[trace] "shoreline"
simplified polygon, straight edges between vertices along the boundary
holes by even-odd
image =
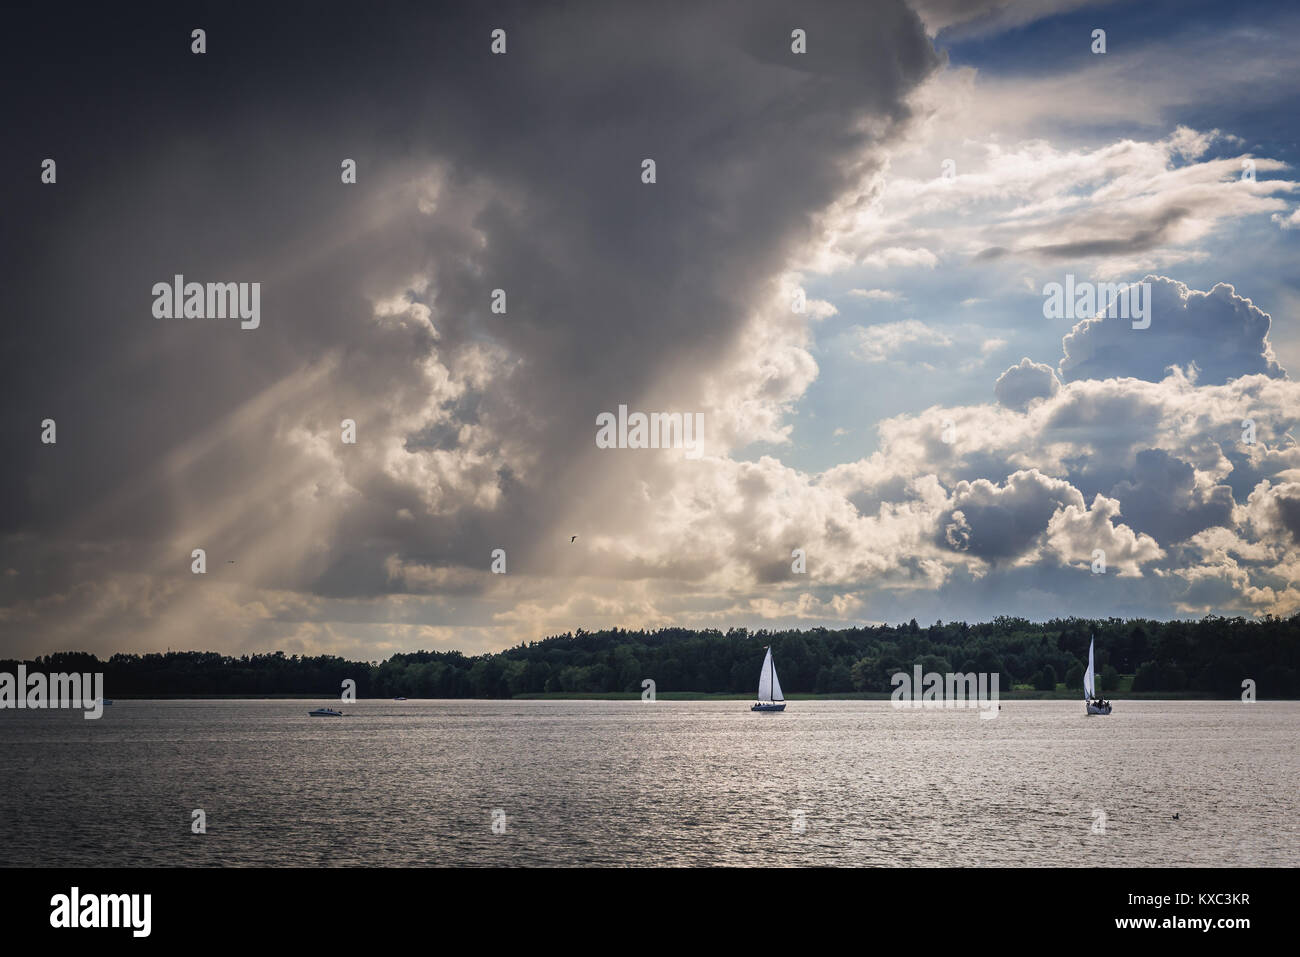
[[[336,694],[285,693],[281,694],[186,694],[120,695],[109,699],[113,701],[149,701],[264,700],[339,701]],[[511,697],[407,698],[413,701],[516,701],[537,700],[636,701],[641,699],[641,692],[568,693],[564,692],[517,694]],[[1109,701],[1240,701],[1238,697],[1210,697],[1191,692],[1115,692],[1106,696]],[[891,700],[893,692],[850,692],[846,693],[794,693],[786,695],[786,701],[830,701]],[[667,701],[753,701],[755,696],[749,694],[684,692],[658,692],[655,699]],[[1036,691],[1001,692],[998,700],[1015,701],[1043,700],[1082,701],[1082,695],[1075,693]],[[396,701],[390,696],[358,696],[357,701]],[[1296,697],[1258,698],[1273,701],[1297,701]]]

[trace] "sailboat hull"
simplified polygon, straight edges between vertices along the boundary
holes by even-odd
[[[1089,703],[1086,706],[1088,715],[1099,715],[1103,716],[1111,714],[1111,705],[1108,704],[1102,707],[1099,707],[1093,704]]]
[[[750,711],[758,712],[784,712],[786,705],[784,702],[761,702],[753,704]]]

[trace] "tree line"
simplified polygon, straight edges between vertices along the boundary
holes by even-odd
[[[106,695],[125,697],[292,694],[337,696],[345,679],[354,680],[359,697],[502,698],[525,694],[641,692],[643,679],[654,680],[656,691],[754,694],[765,647],[771,645],[785,693],[891,692],[890,675],[919,665],[927,672],[998,673],[1003,691],[1018,685],[1053,691],[1059,683],[1081,691],[1089,639],[1096,637],[1096,666],[1102,692],[1116,692],[1121,675],[1133,675],[1132,691],[1192,692],[1215,697],[1239,697],[1244,679],[1253,680],[1261,697],[1300,697],[1300,614],[1288,618],[1232,619],[1210,616],[1197,621],[1133,619],[1059,619],[1038,623],[1008,616],[977,624],[939,622],[923,628],[914,619],[906,624],[836,629],[729,631],[684,629],[578,631],[525,643],[498,653],[468,656],[456,651],[420,651],[394,655],[381,662],[358,662],[335,656],[288,656],[281,652],[234,657],[211,652],[115,654],[105,662],[88,653],[56,653],[27,662],[28,670],[104,672]],[[5,661],[0,669],[13,672],[18,661]]]

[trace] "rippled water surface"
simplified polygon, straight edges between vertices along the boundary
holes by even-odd
[[[990,864],[1299,865],[1300,702],[1118,702],[1112,717],[1086,718],[1077,702],[1005,702],[997,719],[982,721],[974,711],[896,711],[886,702],[793,701],[785,714],[752,714],[746,702],[466,701],[364,701],[344,706],[341,720],[306,716],[320,701],[118,701],[96,722],[75,712],[0,711],[0,865],[703,865],[986,865]],[[191,811],[205,810],[208,833],[191,834]],[[492,831],[494,809],[505,814],[505,833]]]

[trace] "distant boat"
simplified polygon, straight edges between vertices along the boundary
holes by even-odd
[[[1112,709],[1110,702],[1104,700],[1096,693],[1095,682],[1094,649],[1095,637],[1090,642],[1088,657],[1088,665],[1083,680],[1086,709],[1086,715],[1109,715]]]
[[[751,711],[768,712],[777,712],[784,711],[786,705],[775,669],[771,649],[768,645],[760,673],[759,688],[756,703],[751,707]]]
[[[102,704],[105,706],[110,706],[114,703],[112,699],[102,699]]]
[[[330,717],[343,716],[342,712],[326,707],[322,707],[309,712],[309,716],[332,716]]]
[[[392,699],[395,701],[404,701],[408,700],[407,697],[403,696],[399,696]]]

